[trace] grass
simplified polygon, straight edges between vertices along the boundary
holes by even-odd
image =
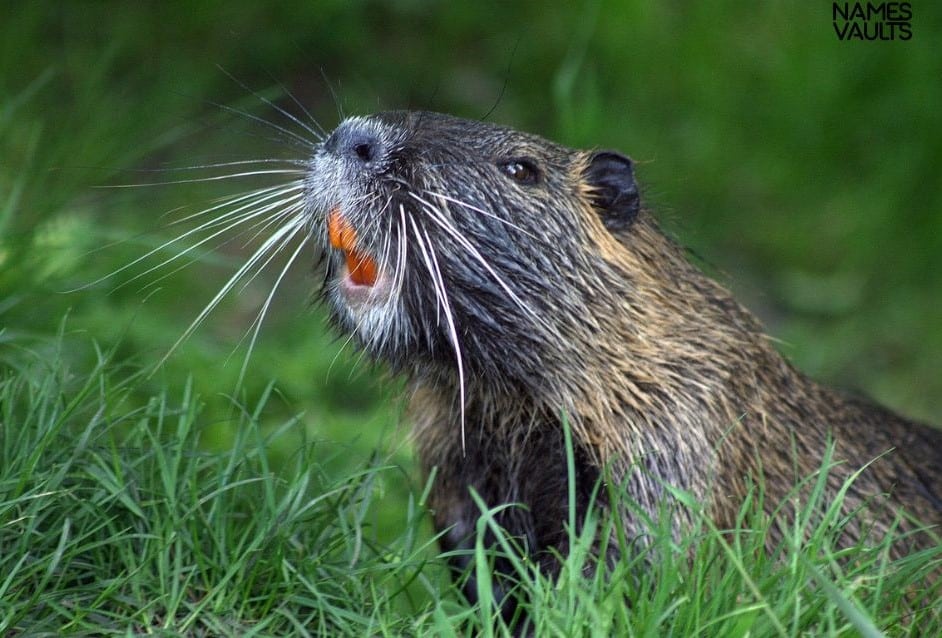
[[[834,543],[845,521],[838,500],[825,501],[823,486],[830,460],[808,482],[812,486],[781,546],[770,555],[763,549],[771,520],[761,514],[761,487],[743,505],[740,522],[734,530],[718,530],[689,496],[676,491],[677,506],[693,509],[697,523],[689,536],[675,539],[666,520],[653,521],[644,546],[625,536],[618,519],[593,510],[582,530],[567,522],[572,549],[555,580],[541,575],[494,522],[495,511],[483,508],[472,563],[479,585],[480,603],[469,606],[452,583],[426,526],[423,490],[410,498],[393,533],[380,534],[369,515],[387,480],[400,480],[400,469],[380,457],[336,475],[326,471],[296,418],[265,434],[259,423],[272,389],[251,407],[233,402],[232,418],[238,425],[232,447],[222,452],[204,452],[201,438],[208,424],[190,383],[179,396],[157,395],[141,406],[131,399],[144,372],[114,363],[110,353],[97,352],[93,370],[74,371],[60,358],[38,357],[0,381],[3,430],[0,459],[0,631],[5,635],[109,635],[152,634],[170,636],[384,635],[511,635],[491,594],[489,569],[497,553],[509,559],[521,604],[516,629],[524,622],[537,636],[662,636],[935,635],[942,631],[941,583],[930,586],[921,580],[942,568],[942,547],[892,562],[887,555],[893,534],[839,551]],[[612,544],[626,559],[596,569],[591,548],[595,538],[603,538],[602,553]],[[271,445],[277,439],[290,439],[295,453],[276,469],[270,464]],[[608,497],[619,506],[632,507],[616,485],[607,484]],[[488,550],[481,542],[487,529],[497,536],[498,548]]]
[[[258,415],[266,409],[267,393],[250,409],[233,403],[232,420],[239,425],[231,447],[222,453],[202,451],[205,423],[200,418],[201,402],[189,383],[176,400],[161,394],[136,407],[130,397],[142,374],[108,364],[108,356],[99,352],[96,368],[77,374],[57,359],[38,359],[1,382],[0,403],[3,407],[2,472],[0,479],[0,574],[0,634],[29,635],[157,633],[165,635],[283,635],[297,631],[318,635],[397,635],[440,589],[441,571],[426,565],[432,556],[421,502],[410,501],[393,541],[381,544],[368,522],[369,507],[381,490],[380,482],[395,469],[377,459],[335,478],[324,472],[297,421],[291,419],[269,434],[262,434]],[[272,441],[291,438],[295,453],[275,472],[268,460]]]
[[[827,15],[781,3],[706,5],[685,13],[670,5],[593,1],[552,11],[515,2],[482,10],[470,4],[307,2],[270,7],[232,1],[185,12],[172,4],[66,3],[40,0],[6,12],[0,28],[0,634],[328,635],[506,635],[486,588],[479,607],[466,605],[451,584],[433,539],[397,399],[398,385],[329,335],[307,297],[313,285],[304,269],[290,273],[252,356],[249,376],[236,388],[243,352],[234,350],[272,282],[264,276],[233,298],[158,371],[152,368],[246,255],[236,247],[201,255],[193,267],[159,280],[128,283],[133,274],[85,287],[172,237],[168,222],[248,184],[180,184],[127,190],[102,186],[191,176],[179,167],[291,153],[228,107],[276,119],[240,82],[290,108],[282,82],[329,128],[340,111],[429,108],[502,121],[573,145],[618,147],[637,158],[646,202],[760,313],[793,359],[820,378],[858,387],[907,412],[938,422],[942,411],[942,322],[938,322],[942,193],[932,171],[942,157],[941,63],[933,35],[941,21],[937,6],[918,7],[912,42],[853,46],[835,42]],[[872,547],[834,551],[827,508],[805,509],[791,538],[773,557],[758,550],[768,522],[758,515],[759,487],[735,531],[714,530],[705,519],[689,539],[672,539],[655,520],[646,552],[585,576],[589,532],[629,545],[604,514],[593,519],[555,582],[515,558],[524,604],[539,635],[868,635],[940,634],[938,611],[921,603],[916,582],[940,557],[932,552],[891,563],[879,538]],[[494,557],[480,551],[472,562],[482,570]]]

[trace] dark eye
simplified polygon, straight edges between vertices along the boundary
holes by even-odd
[[[532,161],[524,159],[513,159],[499,162],[498,165],[499,169],[505,174],[521,184],[532,185],[538,182],[540,176],[539,171]]]

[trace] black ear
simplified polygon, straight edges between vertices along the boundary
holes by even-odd
[[[634,179],[632,160],[618,153],[610,151],[599,151],[592,154],[584,176],[591,188],[591,201],[598,210],[601,220],[609,230],[618,230],[627,227],[637,217],[640,207],[640,199],[637,186]]]

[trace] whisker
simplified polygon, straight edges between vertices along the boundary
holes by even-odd
[[[244,291],[247,286],[251,284],[258,276],[289,242],[294,234],[285,239],[278,248],[272,251],[272,253],[264,263],[260,265],[254,274],[245,281],[240,289],[240,292]],[[297,205],[279,214],[275,220],[275,218],[266,224],[266,227],[273,225],[282,219],[303,209],[303,205]],[[286,225],[295,226],[299,229],[303,228],[305,220],[302,215],[297,215]]]
[[[405,272],[408,244],[406,240],[407,234],[406,219],[404,207],[400,205],[399,209],[400,213],[399,220],[399,240],[400,247],[396,273],[398,280],[394,279],[393,283],[397,293],[397,297],[401,297],[403,287],[405,278]],[[391,198],[387,201],[387,206],[391,205]]]
[[[245,111],[219,103],[211,101],[206,102],[221,109],[238,115],[255,122],[273,129],[282,134],[284,141],[297,146],[307,152],[316,144],[316,141],[311,141],[296,133],[279,125]]]
[[[216,250],[248,234],[254,229],[261,227],[252,237],[243,243],[243,248],[247,246],[266,229],[276,224],[303,206],[298,204],[294,204],[276,213],[269,218],[258,221],[247,228],[241,230],[230,237],[215,245],[211,250]],[[229,223],[227,230],[233,229],[237,226],[257,216],[253,210],[253,213],[247,213],[241,218]],[[265,212],[276,209],[298,198],[293,197],[280,200],[266,208]],[[184,268],[198,259],[193,259],[156,280],[158,281]],[[213,223],[206,223],[206,228],[212,227]],[[150,287],[150,283],[143,288]]]
[[[201,170],[258,164],[286,164],[303,167],[306,167],[308,163],[306,160],[299,160],[287,158],[266,158],[264,159],[241,160],[226,162],[219,162],[193,165],[173,166],[169,163],[165,163],[164,168],[127,168],[120,171],[126,173],[162,173],[178,171]]]
[[[293,235],[303,228],[300,217],[295,220],[295,225],[286,225],[282,227],[266,240],[260,248],[236,271],[207,305],[203,309],[161,359],[157,367],[161,367],[183,341],[187,339],[210,313],[256,263],[268,252],[281,241],[285,235]]]
[[[284,186],[262,189],[231,197],[226,197],[218,199],[216,204],[200,211],[171,222],[169,226],[179,225],[194,220],[199,217],[218,211],[225,211],[220,215],[202,223],[196,230],[203,230],[225,224],[233,218],[245,215],[251,216],[260,211],[267,212],[275,208],[282,202],[295,200],[303,196],[303,185],[299,183],[293,183],[289,186]],[[257,205],[271,201],[262,209],[256,209]]]
[[[152,182],[125,184],[97,185],[92,188],[109,189],[118,189],[153,186],[174,185],[192,183],[198,183],[218,181],[264,175],[304,175],[306,171],[299,169],[277,169],[275,170],[263,170],[204,177],[205,178],[191,178],[179,180],[172,180],[157,182]]]
[[[553,332],[552,327],[525,303],[509,286],[487,261],[475,246],[446,220],[439,210],[431,204],[414,193],[408,193],[423,205],[423,210],[428,213],[428,217],[457,242],[479,263],[485,268],[495,281],[508,295],[512,301],[528,315],[551,332]]]
[[[308,126],[286,110],[278,106],[270,100],[257,92],[251,89],[244,83],[236,78],[222,67],[217,64],[217,68],[230,78],[234,82],[267,105],[273,108],[278,112],[300,126],[306,131],[314,136],[317,141],[321,141],[324,137]]]
[[[276,292],[288,271],[306,244],[302,241],[290,256],[273,284],[271,289],[255,320],[254,319],[251,339],[248,345],[248,349],[241,368],[236,387],[241,387],[247,368],[252,353],[262,324]],[[282,242],[256,274],[266,267],[270,260],[284,248],[297,234],[303,227],[302,220],[297,218],[292,230]]]
[[[384,233],[382,233],[383,237],[382,248],[380,252],[381,256],[378,262],[381,267],[388,269],[390,262],[389,258],[392,248],[392,227],[393,221],[392,216],[386,214],[385,209],[381,209],[377,217],[379,219],[386,219],[386,228]]]
[[[222,225],[223,227],[154,266],[140,273],[121,283],[116,290],[145,276],[188,254],[200,246],[225,233],[230,231],[238,225],[276,209],[289,200],[282,199],[260,208],[254,208],[260,203],[282,193],[275,192],[257,200],[251,200],[239,207],[186,232],[164,243],[109,274],[90,283],[86,287],[94,285],[137,264],[172,244],[200,232]],[[218,209],[227,205],[222,204],[213,208]],[[295,199],[301,195],[297,195],[290,199]]]
[[[266,74],[283,92],[286,95],[300,108],[302,112],[313,124],[317,129],[316,133],[319,139],[327,138],[328,134],[327,131],[323,128],[317,120],[302,102],[296,98],[294,94],[285,87],[283,83],[278,80],[270,73],[266,71]]]
[[[284,199],[279,201],[279,204],[287,204],[295,201],[291,206],[288,206],[267,219],[261,219],[242,231],[233,239],[249,233],[255,231],[251,237],[247,238],[243,244],[243,248],[248,246],[251,242],[258,238],[264,231],[276,224],[286,217],[304,208],[304,202],[295,202],[303,195],[299,195],[294,197]]]
[[[485,209],[478,207],[472,205],[444,194],[433,191],[424,188],[422,192],[458,205],[486,216],[504,224],[525,235],[537,241],[544,241],[535,235],[515,224]]]
[[[259,188],[235,195],[229,195],[217,198],[209,201],[216,203],[212,206],[170,222],[169,226],[178,225],[212,212],[225,209],[225,208],[250,199],[256,196],[260,197],[257,201],[264,201],[263,195],[272,195],[273,197],[279,194],[303,190],[304,184],[299,179],[282,185]]]
[[[390,284],[391,297],[397,300],[401,299],[404,275],[405,237],[402,226],[398,226],[399,230],[396,234],[397,241],[395,263],[391,262],[389,266],[392,271],[392,280]],[[406,346],[411,338],[412,330],[408,321],[400,313],[396,313],[393,320],[396,325],[395,335],[400,346]],[[393,218],[390,214],[390,234],[393,234]],[[398,225],[398,219],[394,222]]]
[[[328,133],[301,101],[296,98],[294,94],[285,88],[283,84],[278,83],[278,85],[292,100],[301,110],[304,114],[313,124],[316,128],[316,134],[321,141],[328,136]]]
[[[355,353],[355,357],[350,369],[348,376],[348,381],[353,379],[353,375],[357,372],[357,370],[363,363],[367,356],[367,352],[366,349],[359,349],[359,351]]]
[[[420,232],[419,228],[414,219],[410,218],[413,230],[429,272],[432,277],[437,298],[445,316],[450,338],[455,353],[459,380],[460,424],[462,452],[466,450],[465,419],[465,378],[462,353],[455,323],[447,293],[431,240],[426,232]],[[424,233],[428,244],[423,241],[421,233]]]
[[[320,70],[323,79],[329,90],[334,101],[336,110],[341,121],[345,119],[345,116],[342,103],[337,93],[327,77],[323,67]]]
[[[325,376],[326,376],[325,382],[328,381],[333,368],[342,353],[350,344],[353,340],[356,333],[352,330],[342,342],[339,349],[332,359]]]

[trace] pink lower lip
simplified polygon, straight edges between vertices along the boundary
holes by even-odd
[[[389,279],[381,271],[372,284],[362,284],[355,281],[348,266],[344,262],[339,280],[339,290],[347,302],[358,305],[381,302],[387,298],[390,288]]]

